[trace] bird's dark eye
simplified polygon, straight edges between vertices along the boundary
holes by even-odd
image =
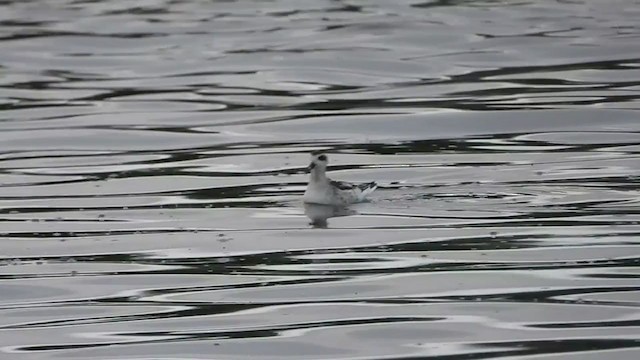
[[[318,160],[323,161],[327,161],[327,159],[326,155],[320,155],[318,158]]]

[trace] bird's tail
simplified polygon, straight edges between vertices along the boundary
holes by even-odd
[[[357,187],[359,191],[358,194],[358,201],[362,201],[377,188],[377,183],[375,182],[371,182],[367,183],[359,184]]]

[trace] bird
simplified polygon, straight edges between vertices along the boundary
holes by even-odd
[[[315,152],[311,154],[311,162],[308,168],[310,175],[308,184],[305,192],[303,196],[303,202],[306,203],[339,206],[346,206],[355,203],[364,201],[368,195],[372,193],[377,187],[377,182],[371,182],[359,184],[355,184],[347,182],[331,180],[326,174],[328,162],[328,156],[320,152]]]

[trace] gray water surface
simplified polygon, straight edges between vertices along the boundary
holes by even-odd
[[[640,2],[631,0],[451,1],[207,1],[201,0],[17,1],[0,1],[0,359],[172,360],[231,359],[457,359],[636,360],[640,352]],[[301,204],[310,150],[329,152],[331,177],[349,181],[376,181],[381,185],[369,202],[340,210]]]

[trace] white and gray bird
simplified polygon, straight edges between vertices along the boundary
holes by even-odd
[[[326,154],[320,153],[311,153],[311,162],[309,166],[310,174],[309,182],[303,197],[303,201],[307,203],[340,206],[345,206],[350,204],[364,201],[367,196],[377,188],[376,182],[372,182],[359,184],[353,184],[348,182],[336,181],[329,179],[326,174],[326,170],[328,163],[328,158]]]

